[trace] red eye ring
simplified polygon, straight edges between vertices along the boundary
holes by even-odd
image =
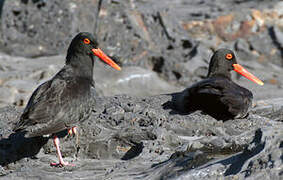
[[[233,56],[231,53],[227,53],[229,54],[226,54],[225,58],[228,60],[230,60],[234,57]]]
[[[87,38],[86,38],[83,40],[85,44],[90,44],[90,40]]]

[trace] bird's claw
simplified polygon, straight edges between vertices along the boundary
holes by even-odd
[[[58,167],[71,166],[71,167],[76,166],[74,164],[67,162],[66,162],[62,161],[64,162],[54,163],[50,163],[50,166],[54,167]]]

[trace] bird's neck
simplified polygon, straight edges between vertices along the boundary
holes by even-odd
[[[209,71],[207,77],[207,78],[216,77],[224,77],[228,79],[231,79],[231,75],[230,71],[224,71],[226,72],[220,71],[222,72],[218,71],[212,72]]]
[[[81,77],[85,78],[93,80],[93,60],[91,56],[86,56],[88,55],[82,56],[78,56],[75,55],[71,56],[67,56],[67,58],[65,68],[69,71],[73,71],[68,74],[71,76]]]

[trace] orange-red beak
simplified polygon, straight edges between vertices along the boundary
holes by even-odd
[[[245,69],[245,68],[238,64],[233,64],[234,70],[235,71],[240,74],[247,78],[248,79],[260,85],[261,85],[265,84],[259,79]]]
[[[100,49],[99,48],[95,49],[96,48],[92,49],[92,51],[95,55],[108,64],[112,67],[117,70],[121,70],[121,68],[109,57]]]

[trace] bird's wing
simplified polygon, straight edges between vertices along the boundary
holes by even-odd
[[[241,91],[234,89],[230,89],[229,91],[225,91],[225,96],[222,96],[220,100],[224,104],[228,107],[230,113],[234,115],[236,115],[240,113],[238,112],[243,112],[243,113],[247,112],[249,107],[251,106],[253,95],[248,91]]]
[[[59,113],[64,108],[62,98],[62,94],[66,88],[67,82],[59,79],[54,79],[44,83],[37,88],[33,93],[20,119],[18,123],[14,126],[14,131],[22,130],[30,126],[39,126],[42,124],[46,125],[52,122]],[[60,123],[53,123],[56,127],[53,131],[64,129],[64,124]]]
[[[196,95],[206,95],[217,96],[221,96],[223,93],[223,84],[222,86],[223,81],[222,79],[218,80],[219,79],[212,79],[208,80],[204,80],[197,83],[190,88],[190,93]]]
[[[216,100],[222,95],[222,90],[221,86],[215,83],[216,80],[210,79],[205,79],[201,81],[184,90],[178,98],[176,98],[176,105],[180,110],[187,111],[193,111],[200,108],[202,109],[203,105],[203,101],[211,104]]]
[[[196,89],[197,94],[201,95],[203,97],[215,102],[216,105],[218,103],[214,101],[219,101],[223,106],[223,108],[227,108],[227,109],[231,114],[236,115],[240,113],[238,112],[246,112],[251,104],[252,95],[250,92],[234,83],[225,79],[221,78],[216,78],[218,79],[212,79],[209,83],[205,81],[199,84]]]

